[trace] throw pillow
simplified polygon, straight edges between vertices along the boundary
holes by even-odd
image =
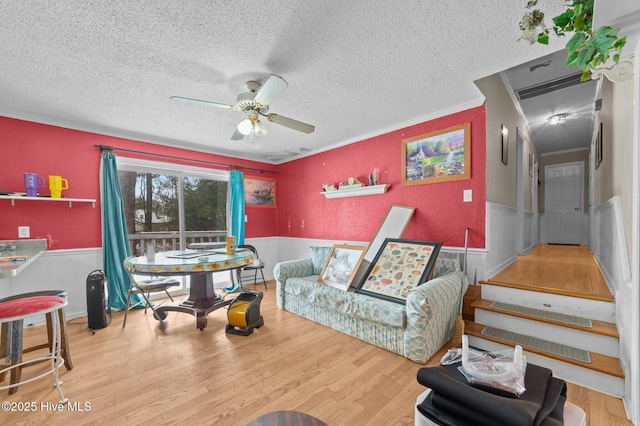
[[[314,275],[319,275],[322,271],[326,263],[327,259],[330,254],[332,247],[328,247],[310,246],[311,257],[313,266],[313,271]]]

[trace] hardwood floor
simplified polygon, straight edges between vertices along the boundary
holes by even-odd
[[[544,244],[536,247],[526,255],[517,257],[517,261],[487,281],[493,283],[501,283],[519,284],[524,288],[531,287],[542,289],[547,292],[568,295],[577,295],[584,298],[607,301],[614,300],[594,257],[587,246],[551,245]]]
[[[69,322],[70,349],[75,368],[70,371],[60,370],[65,396],[85,411],[52,411],[59,398],[49,378],[21,386],[16,394],[10,395],[3,391],[0,402],[36,402],[36,411],[0,412],[0,424],[24,425],[153,424],[201,424],[244,425],[262,414],[278,410],[296,410],[315,416],[330,425],[413,425],[415,399],[425,388],[416,381],[417,370],[425,366],[276,308],[275,283],[271,281],[260,307],[266,324],[247,337],[225,334],[226,311],[221,309],[208,315],[208,326],[202,332],[196,329],[195,318],[187,314],[170,313],[164,328],[148,313],[136,309],[129,313],[126,329],[122,329],[123,313],[114,314],[111,325],[91,335],[84,317]],[[620,399],[568,383],[569,400],[584,409],[591,425],[628,425]],[[25,339],[32,341],[46,332],[41,326],[26,330]],[[447,346],[427,364],[436,366]],[[37,366],[24,371],[24,375],[33,374]],[[40,401],[52,403],[48,410]]]

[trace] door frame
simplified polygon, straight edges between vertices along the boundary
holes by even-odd
[[[574,162],[561,163],[546,165],[544,173],[545,183],[545,226],[547,234],[550,226],[548,224],[549,216],[549,199],[548,192],[549,188],[548,181],[548,168],[554,167],[578,165],[581,173],[579,193],[580,193],[580,213],[578,223],[579,227],[578,242],[579,245],[583,240],[583,227],[584,205],[584,180],[585,166],[584,161],[576,161]],[[545,241],[549,242],[549,235],[545,235]]]

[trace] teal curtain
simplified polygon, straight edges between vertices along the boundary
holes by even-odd
[[[234,170],[230,172],[229,188],[230,198],[229,206],[230,214],[230,234],[236,237],[237,243],[239,245],[244,244],[245,222],[245,208],[244,197],[243,176],[242,172]]]
[[[230,226],[230,235],[236,237],[236,241],[238,245],[244,244],[245,220],[244,222],[245,212],[243,178],[242,172],[234,170],[230,172],[229,187],[229,204]],[[229,286],[222,289],[224,291],[230,293],[238,291],[240,287],[239,282],[233,282],[235,271],[230,274],[232,281]]]
[[[127,295],[129,288],[129,278],[123,266],[124,259],[130,255],[130,251],[122,197],[116,163],[116,155],[111,152],[103,152],[101,166],[101,178],[100,183],[102,230],[102,242],[104,271],[108,281],[108,287],[110,307],[118,310],[126,308]]]

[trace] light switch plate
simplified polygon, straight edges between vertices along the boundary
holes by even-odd
[[[21,238],[29,238],[30,236],[30,227],[28,226],[18,226],[18,237]]]
[[[472,190],[470,189],[463,191],[463,202],[471,202],[472,200]]]

